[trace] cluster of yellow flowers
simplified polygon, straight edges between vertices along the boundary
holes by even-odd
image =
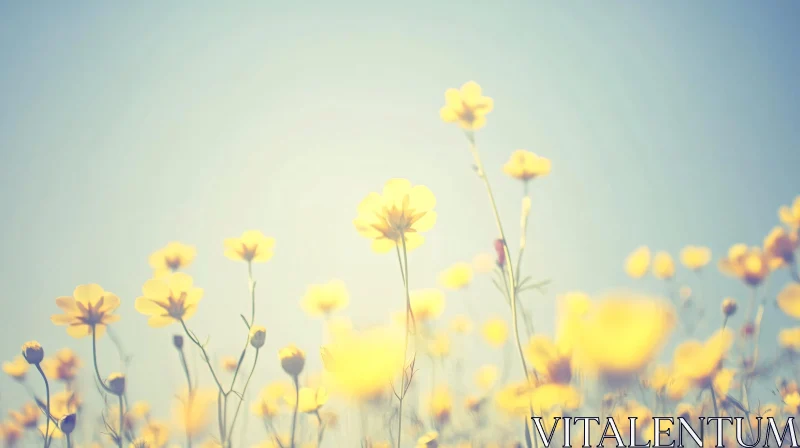
[[[777,213],[783,225],[773,228],[759,248],[736,243],[719,262],[719,271],[741,280],[751,297],[740,332],[727,325],[739,308],[735,298],[720,298],[719,328],[703,341],[692,338],[680,314],[697,295],[687,286],[680,287],[673,255],[639,246],[623,263],[628,276],[639,280],[649,273],[673,286],[673,297],[626,293],[595,297],[574,290],[558,296],[554,335],[535,332],[532,317],[519,296],[547,285],[522,274],[532,181],[551,174],[551,161],[526,150],[514,150],[501,172],[522,183],[520,242],[513,257],[475,137],[495,105],[474,81],[457,89],[447,89],[440,118],[463,129],[478,178],[485,185],[498,233],[493,252],[444,268],[439,277],[441,289],[411,289],[408,253],[426,242],[424,235],[437,223],[436,198],[429,188],[403,179],[389,179],[380,192],[369,193],[357,207],[353,225],[379,255],[395,251],[401,273],[405,310],[378,327],[357,328],[335,313],[347,307],[350,298],[347,286],[339,280],[309,286],[299,303],[309,316],[324,318],[326,344],[307,348],[320,355],[325,371],[305,376],[307,350],[291,345],[277,349],[276,359],[287,376],[267,383],[246,408],[264,427],[266,441],[256,446],[281,448],[342,446],[325,438],[347,411],[360,416],[360,447],[519,447],[535,443],[531,415],[550,421],[567,414],[641,418],[640,435],[653,415],[697,416],[706,415],[741,417],[756,425],[758,416],[790,417],[800,411],[800,395],[796,380],[774,378],[782,367],[791,375],[800,351],[800,327],[781,330],[777,341],[780,349],[768,360],[758,347],[769,299],[762,286],[779,269],[790,273],[791,280],[776,297],[777,306],[790,318],[800,319],[800,284],[795,257],[800,225],[800,197]],[[252,264],[270,261],[276,241],[253,229],[224,242],[224,256],[247,264],[250,311],[241,315],[248,330],[240,355],[213,362],[205,343],[186,323],[197,311],[204,293],[183,270],[194,261],[195,247],[173,241],[149,257],[154,276],[145,282],[134,306],[152,328],[175,324],[179,332],[172,339],[187,385],[176,397],[173,422],[154,419],[146,402],[128,402],[126,374],[117,372],[104,376],[98,371],[97,342],[119,318],[120,298],[97,284],[78,285],[70,295],[54,299],[61,312],[50,319],[75,338],[91,337],[93,358],[89,369],[105,402],[100,428],[83,425],[96,419],[83,416],[83,393],[75,382],[84,364],[68,347],[46,359],[43,347],[34,340],[23,345],[21,355],[3,364],[4,372],[29,392],[32,402],[10,413],[10,419],[0,425],[0,438],[7,446],[51,444],[61,438],[67,445],[159,448],[177,444],[225,447],[240,446],[242,408],[262,350],[267,342],[267,330],[256,323],[256,285]],[[483,279],[493,282],[509,311],[505,316],[458,315],[444,323],[445,289],[456,295]],[[488,363],[473,371],[474,385],[464,384],[464,353],[471,348],[466,337],[477,328],[487,345],[506,354],[503,367]],[[680,264],[697,276],[713,261],[710,248],[689,245],[679,252]],[[213,379],[212,388],[197,388],[198,370],[186,363],[189,348],[201,357],[202,371]],[[774,382],[776,403],[761,403],[751,391],[765,380]],[[661,353],[679,327],[687,333],[666,364]],[[46,396],[39,396],[27,379],[33,365],[44,383]],[[380,425],[371,424],[367,414],[381,417]],[[420,371],[431,381],[423,386]]]

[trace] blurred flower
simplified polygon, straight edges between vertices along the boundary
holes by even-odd
[[[789,394],[784,397],[784,412],[790,415],[795,415],[800,413],[800,395],[797,391]]]
[[[328,398],[327,391],[323,388],[317,388],[303,387],[299,389],[299,396],[298,411],[304,413],[315,413],[327,402]],[[289,392],[283,397],[289,406],[293,408],[295,405],[295,396],[294,392]]]
[[[648,247],[642,246],[633,251],[627,258],[625,262],[625,270],[628,275],[633,278],[642,278],[648,271],[650,264],[651,253]]]
[[[203,295],[203,288],[193,287],[193,279],[186,273],[175,273],[161,279],[149,279],[142,287],[143,296],[136,299],[135,304],[136,310],[148,317],[148,325],[154,328],[164,327],[174,322],[189,319],[196,312],[198,303]]]
[[[250,327],[249,336],[249,342],[251,346],[259,350],[265,344],[266,331],[265,327],[258,325],[254,325]]]
[[[108,376],[107,383],[109,391],[118,396],[122,396],[125,391],[126,387],[126,378],[124,374],[117,372],[112,373]]]
[[[305,353],[294,345],[289,345],[279,350],[278,356],[284,371],[291,376],[297,378],[302,371],[305,365]]]
[[[545,377],[548,382],[563,384],[569,384],[572,377],[572,347],[567,346],[564,342],[560,341],[553,342],[551,338],[543,335],[534,335],[528,344],[525,348],[525,355],[531,362],[534,369]]]
[[[724,299],[721,306],[722,312],[725,317],[729,317],[736,313],[738,307],[735,299],[729,297]]]
[[[162,276],[186,267],[192,263],[196,255],[196,249],[192,246],[186,245],[179,242],[170,242],[164,247],[151,254],[149,259],[149,263],[154,272],[154,277],[158,278]]]
[[[271,418],[277,415],[280,410],[280,398],[284,397],[288,394],[293,393],[294,387],[290,384],[283,382],[273,382],[262,389],[257,400],[254,401],[251,406],[251,412],[255,415],[264,418]]]
[[[528,181],[535,178],[545,176],[549,174],[551,170],[551,163],[549,159],[539,156],[532,152],[520,149],[513,152],[510,158],[503,167],[504,173],[513,178],[524,181]]]
[[[784,205],[780,207],[778,214],[780,219],[783,223],[791,228],[796,229],[800,228],[800,195],[795,198],[793,205],[789,206]]]
[[[496,383],[498,378],[498,370],[496,366],[492,365],[483,365],[476,371],[475,378],[475,382],[478,388],[484,391],[488,391],[492,389]]]
[[[582,403],[582,398],[580,392],[570,385],[553,384],[536,385],[525,382],[511,384],[503,388],[496,394],[495,399],[499,408],[508,414],[529,416],[531,408],[536,415],[542,415],[556,409],[567,411],[578,409]]]
[[[56,299],[56,304],[63,310],[65,314],[52,315],[51,320],[55,325],[67,325],[67,334],[73,337],[78,338],[91,335],[93,330],[97,332],[95,336],[100,337],[105,333],[105,326],[118,320],[120,316],[111,313],[120,305],[120,299],[114,294],[104,290],[99,284],[84,284],[75,288],[72,297],[63,296]]]
[[[461,289],[467,286],[471,283],[473,276],[472,266],[468,263],[464,262],[459,262],[446,269],[440,274],[439,281],[443,287],[454,290]]]
[[[23,433],[23,428],[12,422],[8,422],[4,424],[0,423],[0,440],[3,440],[6,447],[11,448],[15,446],[21,440]]]
[[[337,280],[333,280],[327,283],[309,286],[301,304],[306,313],[312,316],[322,315],[327,316],[332,312],[346,307],[349,301],[349,295],[344,282]]]
[[[475,81],[469,81],[462,86],[460,90],[453,88],[447,89],[445,93],[445,105],[440,110],[440,116],[442,120],[448,123],[456,123],[462,128],[469,131],[477,130],[483,127],[486,122],[486,115],[493,110],[493,99],[483,96],[481,87]]]
[[[668,338],[674,326],[676,318],[672,307],[662,301],[650,298],[642,298],[610,297],[593,305],[586,315],[575,328],[577,335],[577,346],[589,365],[603,375],[609,377],[623,377],[640,371],[654,358]]]
[[[452,411],[452,397],[448,388],[441,386],[435,389],[429,399],[429,410],[430,414],[439,427],[449,422]]]
[[[760,285],[769,273],[769,258],[757,247],[748,248],[744,243],[731,246],[726,257],[720,260],[719,264],[719,268],[721,272],[727,275],[738,278],[750,286],[754,287]]]
[[[150,413],[150,405],[145,401],[137,401],[132,405],[128,411],[128,413],[132,418],[139,419],[145,419]]]
[[[450,328],[453,333],[462,334],[466,334],[472,331],[472,321],[467,316],[463,315],[458,315],[453,318],[450,323]]]
[[[42,363],[42,368],[49,379],[54,379],[68,382],[74,380],[78,370],[81,366],[81,362],[73,350],[67,348],[63,348],[57,352],[55,357],[46,359]]]
[[[789,283],[781,290],[777,296],[777,303],[780,309],[787,315],[796,319],[800,319],[800,284],[794,283]]]
[[[489,273],[496,267],[495,258],[492,254],[488,253],[482,253],[475,256],[472,263],[475,272],[480,274]]]
[[[43,438],[45,434],[46,434],[53,439],[61,439],[64,437],[64,433],[59,429],[57,425],[53,424],[49,425],[49,434],[47,431],[47,425],[43,423],[39,427],[39,432]]]
[[[238,365],[238,359],[232,356],[225,356],[220,359],[220,363],[223,370],[230,372],[234,372]]]
[[[432,431],[421,436],[417,441],[416,448],[439,448],[438,439],[438,432]]]
[[[24,358],[28,363],[33,365],[37,365],[41,363],[44,357],[44,351],[40,343],[36,341],[29,341],[22,345],[21,353]]]
[[[732,343],[734,338],[733,333],[729,328],[716,331],[705,343],[695,340],[684,341],[675,349],[673,365],[678,375],[690,381],[698,388],[706,388],[710,386],[711,382],[718,371],[721,363]]]
[[[732,387],[735,375],[735,371],[731,369],[721,369],[716,372],[712,381],[713,387],[718,400],[723,401]]]
[[[27,361],[20,354],[12,359],[12,361],[7,361],[3,362],[3,371],[14,379],[19,381],[24,380],[26,374],[30,367]]]
[[[631,400],[619,406],[617,406],[611,414],[616,422],[622,422],[627,421],[631,418],[636,418],[636,423],[634,424],[637,440],[641,437],[645,440],[649,440],[646,434],[650,434],[654,433],[651,429],[653,413],[645,406],[635,401]],[[630,440],[631,434],[631,424],[619,424],[618,428],[623,440]],[[635,441],[631,440],[631,446]]]
[[[796,328],[785,329],[781,330],[778,335],[778,339],[779,345],[783,348],[791,350],[796,352],[800,352],[800,327],[794,327]]]
[[[191,399],[186,390],[180,395],[173,409],[173,415],[182,433],[188,433],[194,437],[201,434],[207,430],[211,419],[210,406],[217,401],[217,390],[213,389],[197,389],[192,391]]]
[[[240,238],[228,238],[224,240],[224,255],[228,258],[235,261],[258,262],[264,262],[269,261],[272,257],[275,243],[275,239],[271,237],[265,237],[259,230],[250,230],[243,232]]]
[[[474,396],[467,396],[464,400],[464,406],[468,411],[473,412],[478,412],[485,400]]]
[[[58,428],[65,434],[70,434],[75,429],[76,421],[76,414],[68,414],[60,419],[58,423]]]
[[[52,416],[58,420],[69,414],[75,414],[79,411],[81,404],[80,398],[73,392],[67,390],[56,393],[51,396],[50,412]]]
[[[28,429],[37,427],[38,419],[41,412],[36,404],[32,403],[26,403],[21,409],[20,411],[12,410],[9,413],[11,417],[17,425]]]
[[[491,345],[498,348],[505,344],[508,337],[508,327],[506,322],[499,318],[491,318],[485,322],[482,328],[482,333],[485,340]]]
[[[777,226],[765,237],[764,244],[764,252],[769,259],[773,268],[781,266],[784,264],[793,264],[795,260],[795,254],[793,253],[797,250],[799,243],[797,230],[787,232],[783,227]]]
[[[656,278],[663,279],[665,280],[674,277],[675,271],[675,266],[672,257],[666,252],[657,252],[653,259],[653,273]]]
[[[372,192],[358,205],[358,215],[354,222],[357,231],[363,236],[372,240],[372,250],[378,253],[386,253],[402,245],[404,237],[406,250],[412,250],[422,244],[424,239],[421,233],[430,230],[436,222],[436,212],[432,210],[437,202],[433,194],[425,185],[412,186],[407,179],[392,179],[386,182],[382,194]]]
[[[424,289],[410,292],[410,303],[414,318],[418,321],[427,321],[435,319],[441,314],[444,308],[445,298],[443,293],[437,289]]]
[[[494,246],[496,254],[496,265],[501,268],[505,266],[506,258],[504,239],[496,239],[494,242]]]
[[[706,266],[711,261],[711,250],[707,247],[688,245],[681,250],[680,257],[682,264],[688,269],[696,271]]]
[[[430,355],[435,357],[440,358],[444,357],[448,355],[450,351],[450,340],[448,334],[445,332],[437,332],[428,342],[428,350]]]

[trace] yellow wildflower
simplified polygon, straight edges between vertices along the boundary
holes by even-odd
[[[777,296],[777,303],[780,309],[787,315],[796,319],[800,319],[800,284],[794,283],[789,283],[781,290]]]
[[[468,263],[464,262],[459,262],[444,270],[440,275],[439,280],[441,285],[446,288],[455,290],[464,288],[471,283],[473,276],[472,266]]]
[[[434,289],[422,289],[424,290],[412,291],[410,294],[410,303],[414,318],[418,321],[426,321],[436,319],[443,312],[445,301],[445,296],[440,290]]]
[[[12,447],[16,446],[17,442],[22,438],[23,434],[23,428],[12,422],[8,422],[4,424],[0,423],[0,440],[4,441],[6,447]]]
[[[440,386],[435,389],[429,399],[429,410],[430,414],[436,422],[439,427],[449,422],[452,411],[452,397],[448,388]]]
[[[430,431],[418,438],[416,445],[416,448],[439,448],[438,437],[438,432],[434,431]]]
[[[175,273],[161,279],[149,279],[142,287],[143,296],[136,299],[135,304],[136,310],[148,317],[148,325],[154,328],[164,327],[172,323],[191,318],[197,310],[197,306],[203,295],[203,288],[193,287],[193,279],[186,273]]]
[[[317,388],[303,387],[299,389],[299,396],[298,411],[304,413],[315,413],[327,402],[328,398],[327,391],[323,388]],[[289,392],[283,397],[289,406],[293,408],[295,405],[295,392]]]
[[[544,376],[548,382],[563,384],[569,384],[572,377],[572,356],[571,347],[566,346],[563,342],[559,341],[553,342],[551,338],[543,335],[534,335],[526,347],[525,352],[526,357],[531,360],[532,365],[535,370]]]
[[[294,345],[292,344],[279,350],[278,355],[283,370],[292,377],[297,377],[302,372],[305,365],[305,352]]]
[[[141,428],[141,437],[151,448],[160,448],[165,447],[170,437],[170,431],[169,427],[166,423],[154,420],[150,420]]]
[[[649,248],[645,246],[641,246],[633,251],[627,258],[625,262],[625,270],[628,275],[633,278],[642,278],[648,271],[650,264],[651,253]]]
[[[430,355],[438,358],[442,358],[448,355],[450,351],[450,340],[448,334],[445,332],[437,332],[428,342],[428,350]]]
[[[653,259],[653,273],[656,278],[663,279],[665,280],[674,277],[675,271],[675,266],[672,258],[667,252],[657,252]]]
[[[706,266],[711,261],[711,250],[707,247],[688,245],[681,250],[680,257],[682,264],[688,269],[696,271]]]
[[[59,420],[67,415],[77,413],[81,405],[81,400],[74,392],[68,391],[62,391],[51,395],[51,402],[50,411],[54,418]]]
[[[520,149],[513,152],[510,158],[503,167],[504,173],[513,178],[527,182],[532,179],[545,176],[549,174],[551,170],[551,162],[548,158],[541,157],[532,152]]]
[[[16,424],[24,428],[36,428],[41,412],[36,404],[32,403],[26,403],[19,411],[11,410],[9,414]]]
[[[793,264],[795,260],[795,252],[800,244],[797,230],[787,232],[783,227],[775,226],[765,238],[764,243],[764,252],[769,259],[773,268],[781,266],[784,264]]]
[[[719,268],[721,272],[727,275],[738,278],[748,285],[754,287],[760,285],[769,273],[770,269],[769,258],[757,247],[748,248],[745,244],[736,244],[730,248],[726,257],[720,260],[719,264]]]
[[[498,370],[496,366],[492,365],[483,365],[476,371],[475,378],[475,382],[477,387],[484,391],[488,391],[492,389],[496,383],[498,378]]]
[[[328,316],[332,312],[346,307],[349,301],[349,295],[345,283],[339,280],[333,280],[327,283],[309,286],[301,304],[306,313],[313,316],[323,315]]]
[[[220,360],[220,364],[223,370],[230,372],[234,372],[238,364],[238,359],[232,356],[223,356]]]
[[[783,348],[797,352],[800,352],[800,327],[794,327],[796,328],[785,329],[781,330],[778,335],[778,339],[779,345]]]
[[[19,354],[10,361],[3,362],[3,371],[10,376],[16,380],[23,380],[31,365]]]
[[[440,110],[440,116],[442,120],[448,123],[456,123],[462,128],[469,131],[477,130],[483,127],[486,122],[486,115],[493,110],[493,102],[492,98],[483,96],[481,87],[475,81],[469,81],[462,86],[460,90],[453,88],[447,89],[445,93],[445,105]]]
[[[258,262],[264,262],[269,261],[272,257],[275,243],[275,239],[271,237],[265,237],[259,230],[249,230],[242,233],[241,237],[235,238],[228,238],[224,240],[224,255],[228,258],[235,261]]]
[[[158,278],[162,276],[186,267],[192,263],[196,255],[196,249],[192,246],[187,245],[179,242],[170,242],[164,247],[152,253],[149,259],[149,263],[154,272],[154,277]]]
[[[729,317],[733,315],[737,310],[738,306],[736,300],[729,297],[724,299],[721,306],[722,312],[725,317]]]
[[[792,392],[784,397],[784,412],[790,415],[795,415],[800,413],[800,394],[797,392]]]
[[[707,388],[717,373],[721,363],[732,343],[734,336],[731,330],[727,328],[716,332],[706,341],[689,340],[682,343],[675,349],[673,362],[677,375],[690,381],[700,388]]]
[[[725,398],[732,387],[735,375],[735,371],[731,369],[721,369],[716,372],[712,381],[713,387],[718,400],[722,400]]]
[[[471,332],[473,327],[472,322],[468,317],[462,314],[463,315],[458,315],[453,318],[450,323],[450,328],[453,333],[466,334]]]
[[[800,195],[795,198],[793,205],[789,206],[784,205],[780,207],[778,214],[780,219],[783,223],[791,228],[796,229],[800,228]]]
[[[67,325],[67,334],[73,337],[78,338],[90,335],[95,331],[98,338],[105,333],[105,326],[119,320],[120,316],[111,313],[120,305],[120,299],[114,294],[104,290],[99,284],[87,284],[76,287],[71,297],[67,296],[58,297],[55,302],[65,313],[51,316],[51,320],[55,325]]]
[[[210,389],[198,389],[192,391],[191,399],[185,390],[174,404],[173,413],[177,425],[184,434],[188,432],[191,436],[196,436],[205,431],[210,423],[212,414],[210,410],[211,405],[216,402],[217,396],[217,391]]]
[[[497,318],[491,318],[485,322],[482,328],[483,338],[491,345],[498,348],[505,344],[508,337],[508,325],[503,319]]]
[[[67,348],[63,348],[57,352],[55,357],[46,359],[42,363],[42,367],[48,379],[54,379],[68,382],[73,380],[77,374],[78,369],[81,367],[81,362],[73,350]]]

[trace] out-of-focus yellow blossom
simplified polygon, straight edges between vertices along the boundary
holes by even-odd
[[[445,304],[445,296],[439,289],[424,289],[423,290],[413,291],[410,294],[410,303],[414,318],[418,321],[426,321],[436,319],[443,312]]]
[[[439,448],[438,437],[438,432],[432,431],[421,436],[417,441],[416,448]]]
[[[781,290],[777,296],[777,303],[780,309],[787,315],[796,319],[800,319],[800,284],[794,283],[789,283]]]
[[[781,330],[778,335],[778,339],[779,345],[783,348],[791,350],[796,352],[800,352],[800,327],[794,327],[796,328],[785,329]]]
[[[36,428],[39,416],[41,412],[35,403],[27,403],[18,411],[12,409],[9,413],[16,424],[24,428]]]
[[[754,287],[760,285],[770,272],[770,265],[768,256],[762,252],[760,248],[756,247],[749,247],[743,244],[735,244],[729,250],[727,256],[719,261],[719,268],[721,272],[727,275],[738,278],[748,285]]]
[[[302,387],[299,391],[299,398],[298,411],[304,413],[313,413],[318,411],[328,400],[328,392],[323,388],[318,388]],[[289,406],[293,408],[295,405],[295,394],[290,392],[285,395],[284,398]]]
[[[328,316],[334,311],[345,308],[349,302],[349,295],[345,283],[339,280],[333,280],[325,284],[318,284],[309,286],[301,304],[306,313],[312,316],[317,316],[321,315]]]
[[[496,403],[501,410],[512,415],[519,415],[530,416],[531,407],[536,415],[542,415],[556,409],[560,409],[564,411],[574,410],[580,407],[582,403],[581,393],[572,386],[552,383],[537,386],[527,382],[511,383],[501,389],[495,396]]]
[[[792,264],[795,260],[795,252],[799,246],[798,231],[796,230],[787,232],[785,228],[776,225],[765,238],[764,243],[764,251],[769,259],[773,268],[781,266],[785,264]]]
[[[149,416],[150,412],[150,404],[145,401],[137,401],[132,405],[128,411],[128,413],[132,418],[139,419],[144,419]]]
[[[47,431],[47,425],[43,423],[39,426],[38,430],[42,437],[46,435],[53,439],[60,439],[64,438],[64,433],[59,429],[57,425],[53,424],[49,424],[49,434]]]
[[[166,423],[154,420],[150,420],[141,428],[141,438],[148,443],[151,448],[162,448],[168,443],[170,436],[170,431],[169,427]]]
[[[353,326],[352,322],[349,318],[340,316],[334,316],[326,320],[326,326],[328,334],[332,337],[335,337],[340,334],[345,334],[350,332],[353,330]]]
[[[655,391],[660,394],[666,387],[670,380],[670,371],[668,367],[664,366],[656,366],[652,373],[651,373],[649,377],[642,381],[644,385],[651,388]]]
[[[412,186],[407,179],[392,179],[387,181],[381,194],[374,192],[370,193],[358,206],[358,215],[354,221],[357,231],[363,236],[372,240],[372,250],[378,253],[387,253],[398,247],[402,247],[404,239],[406,250],[412,250],[424,243],[424,238],[421,233],[430,230],[436,222],[437,215],[434,209],[436,200],[432,192],[424,185]]]
[[[478,412],[485,400],[474,396],[467,396],[464,400],[464,406],[468,411],[473,412]]]
[[[734,337],[733,332],[726,328],[715,332],[707,341],[703,342],[695,340],[689,340],[682,343],[675,349],[673,364],[677,375],[690,381],[699,388],[707,388],[719,370],[721,362],[732,344]]]
[[[735,371],[731,369],[720,369],[714,376],[712,383],[715,392],[718,400],[722,400],[728,393],[732,386],[735,375]]]
[[[450,338],[446,332],[439,332],[428,341],[428,350],[431,355],[439,358],[446,357],[450,352]]]
[[[722,312],[724,316],[729,317],[733,315],[737,310],[738,306],[736,301],[732,298],[728,297],[723,300],[721,307]]]
[[[228,238],[224,240],[224,255],[228,258],[235,261],[245,261],[249,263],[256,262],[265,262],[271,259],[274,251],[275,239],[271,237],[264,236],[263,233],[257,230],[249,230],[244,232],[239,238]]]
[[[613,418],[617,422],[625,422],[629,421],[629,417],[636,417],[635,431],[638,439],[642,436],[644,440],[648,440],[647,434],[653,434],[652,430],[649,430],[652,425],[652,420],[653,414],[651,410],[645,406],[635,401],[631,400],[621,406],[616,407],[612,413]],[[629,440],[631,435],[631,424],[618,424],[618,428],[623,440]]]
[[[672,257],[666,252],[657,252],[653,259],[653,275],[657,278],[666,280],[674,277],[675,271],[675,266]]]
[[[525,348],[525,354],[530,360],[534,369],[538,372],[549,382],[564,384],[569,384],[572,377],[572,347],[565,341],[554,341],[548,337],[543,335],[534,335]]]
[[[251,412],[255,415],[264,418],[271,418],[278,414],[280,410],[280,399],[295,389],[291,384],[284,382],[275,382],[268,385],[262,389],[257,400],[252,403],[251,408]]]
[[[784,205],[779,208],[778,215],[780,219],[783,223],[791,228],[796,229],[800,228],[800,194],[795,199],[791,206]]]
[[[457,315],[451,320],[450,325],[450,329],[453,333],[462,334],[467,334],[472,331],[473,327],[472,321],[467,316],[463,315]]]
[[[220,364],[223,370],[230,372],[234,372],[238,364],[238,359],[232,356],[225,356],[220,359]]]
[[[99,284],[87,284],[76,287],[71,297],[65,296],[56,298],[56,304],[63,310],[64,314],[51,315],[51,321],[57,325],[67,325],[67,334],[73,337],[78,338],[90,335],[95,331],[98,338],[105,333],[105,326],[118,320],[120,316],[111,313],[120,305],[120,299],[114,294],[104,290]]]
[[[197,306],[203,295],[203,289],[193,286],[193,279],[186,273],[175,273],[158,279],[149,279],[142,287],[142,296],[137,298],[135,302],[136,310],[148,317],[148,325],[154,328],[164,327],[172,323],[188,319],[193,316],[197,309]]]
[[[475,272],[480,274],[491,273],[496,266],[496,259],[494,254],[488,253],[482,253],[475,256],[472,263]]]
[[[440,110],[440,116],[442,120],[448,123],[456,123],[463,129],[470,131],[478,130],[484,126],[486,122],[486,115],[493,110],[493,102],[492,98],[483,96],[481,87],[475,81],[470,81],[462,85],[461,89],[450,88],[445,91],[445,104]]]
[[[186,391],[183,392],[175,403],[173,410],[173,415],[177,425],[183,434],[188,433],[193,436],[197,436],[207,430],[210,423],[212,414],[210,410],[211,405],[216,402],[217,396],[217,391],[210,389],[197,389],[192,391],[191,399]]]
[[[16,424],[12,422],[8,422],[4,424],[0,422],[0,440],[4,441],[5,446],[11,448],[15,446],[23,436],[23,428]]]
[[[492,365],[483,365],[476,371],[475,378],[475,382],[478,388],[484,391],[488,391],[492,389],[496,383],[498,378],[498,370],[496,366]]]
[[[513,178],[527,182],[535,178],[545,176],[549,174],[551,170],[551,161],[532,152],[520,149],[513,152],[509,159],[503,167],[504,173]]]
[[[681,263],[688,269],[696,271],[701,269],[707,265],[711,260],[711,251],[708,247],[688,245],[681,250],[680,255]]]
[[[668,338],[676,322],[675,314],[673,308],[665,302],[651,298],[621,297],[610,297],[595,304],[575,328],[577,339],[576,347],[588,366],[604,376],[611,377],[625,376],[641,371],[657,354]]]
[[[62,391],[52,395],[50,409],[51,414],[57,421],[69,414],[73,414],[77,413],[81,405],[81,400],[74,392],[68,391]]]
[[[4,372],[16,380],[24,380],[25,377],[31,365],[20,355],[13,357],[12,361],[4,361],[2,367]]]
[[[252,448],[284,448],[290,446],[290,441],[288,435],[283,434],[281,435],[273,435],[272,439],[264,441],[253,446]]]
[[[784,412],[790,415],[795,415],[800,413],[800,393],[796,392],[792,392],[784,397]]]
[[[446,424],[449,420],[452,412],[452,397],[448,388],[440,386],[435,389],[429,399],[429,410],[430,414],[439,426]]]
[[[446,288],[455,290],[464,288],[471,283],[473,276],[472,266],[468,263],[464,262],[459,262],[449,267],[440,274],[439,281],[442,286]]]
[[[158,278],[171,272],[177,271],[190,265],[196,256],[196,248],[179,242],[170,242],[164,247],[152,253],[149,259],[149,263],[154,272],[154,277]]]
[[[332,343],[322,348],[321,353],[331,391],[359,401],[367,401],[382,395],[393,381],[401,372],[404,366],[403,354],[404,350],[404,335],[402,330],[394,327],[376,327],[364,331],[338,335]]]
[[[78,369],[81,367],[81,362],[73,350],[67,348],[63,348],[56,353],[55,357],[44,360],[41,365],[48,379],[54,379],[68,382],[73,380],[77,374]]]
[[[485,340],[491,345],[495,347],[500,347],[506,343],[508,336],[508,326],[504,319],[497,318],[491,318],[485,322],[482,328],[482,333]]]
[[[651,252],[649,248],[645,246],[640,246],[628,255],[625,262],[625,271],[631,278],[642,278],[648,271],[650,264]]]
[[[688,379],[675,375],[674,368],[669,380],[666,385],[665,394],[670,400],[677,401],[683,399],[690,390],[692,385]]]

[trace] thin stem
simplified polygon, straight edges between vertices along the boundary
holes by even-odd
[[[318,409],[315,413],[318,422],[318,426],[317,443],[316,447],[319,448],[324,435],[325,429],[325,427],[322,419],[320,415]]]
[[[250,326],[254,325],[255,307],[255,288],[256,284],[253,278],[252,269],[252,261],[248,261],[248,274],[249,286],[251,298],[251,315]]]
[[[188,415],[191,411],[193,404],[193,394],[191,378],[190,374],[186,360],[185,354],[182,348],[178,348],[180,359],[181,364],[187,381],[188,391],[188,401],[186,405],[186,414]],[[192,447],[192,443],[191,432],[187,424],[186,431],[187,447],[190,448]]]
[[[200,349],[203,356],[204,360],[208,366],[214,380],[220,392],[220,393],[224,394],[224,389],[216,374],[214,370],[209,356],[206,351],[204,346],[196,339],[192,333],[187,327],[184,320],[180,319],[183,328],[188,338]]]
[[[232,433],[235,427],[236,421],[242,404],[244,400],[244,397],[256,367],[260,350],[256,349],[256,352],[251,370],[248,376],[243,389],[242,392],[239,403],[237,405],[230,428],[230,433]],[[228,442],[230,445],[230,437]]]
[[[298,377],[296,374],[293,379],[296,394],[295,395],[295,402],[291,430],[290,447],[293,448],[295,447],[295,435],[296,429],[297,417],[299,406],[299,384]]]
[[[402,376],[401,391],[398,397],[399,404],[398,409],[398,423],[397,446],[399,448],[401,447],[402,432],[402,418],[404,397],[410,385],[410,378],[407,382],[406,363],[408,353],[409,337],[409,328],[410,320],[413,316],[410,301],[409,283],[408,279],[409,275],[408,271],[407,250],[404,233],[401,235],[402,245],[402,251],[403,259],[400,263],[401,273],[403,280],[406,298],[406,309],[405,332],[404,349],[402,363]],[[398,260],[400,253],[398,244]]]
[[[71,440],[70,435],[68,432],[66,435],[65,433],[67,444],[67,448],[71,448]]]
[[[714,409],[714,415],[716,416],[720,416],[718,409],[717,404],[716,394],[714,390],[713,384],[709,387],[710,393],[711,391],[711,396]]]
[[[118,398],[119,398],[119,424],[120,432],[118,440],[118,444],[119,448],[123,448],[123,442],[124,426],[123,428],[124,420],[124,408],[123,397],[121,393]]]
[[[44,444],[45,448],[49,447],[50,429],[50,392],[49,383],[44,372],[41,367],[39,363],[35,363],[36,367],[43,379],[45,385],[46,391],[46,410],[45,414],[46,418],[46,429],[44,439]]]
[[[91,328],[92,334],[92,348],[93,362],[96,375],[98,381],[101,386],[105,391],[109,393],[113,393],[103,380],[100,374],[97,361],[96,338],[96,329],[93,325]]]

